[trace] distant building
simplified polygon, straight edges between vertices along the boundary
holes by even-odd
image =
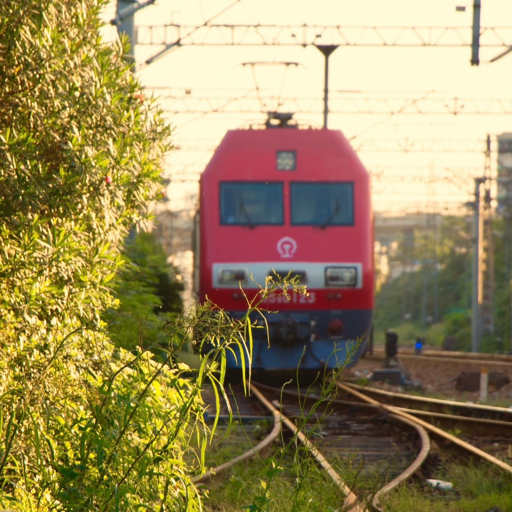
[[[395,278],[404,273],[417,271],[422,263],[411,259],[414,253],[415,237],[419,232],[436,230],[442,222],[442,214],[411,214],[411,215],[391,217],[390,216],[375,215],[375,261],[377,269],[377,289],[389,278]],[[405,254],[401,262],[391,261],[399,246],[399,240],[403,241],[403,248],[406,252],[410,252],[410,258]]]

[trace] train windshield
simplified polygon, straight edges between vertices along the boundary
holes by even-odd
[[[343,182],[291,182],[291,225],[306,225],[317,226],[324,229],[330,226],[349,226],[354,224],[354,218],[353,183]]]
[[[222,225],[243,225],[253,228],[259,225],[282,225],[284,220],[283,195],[283,183],[279,182],[222,182],[220,186],[220,209]]]

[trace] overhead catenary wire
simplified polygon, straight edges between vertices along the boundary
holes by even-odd
[[[150,58],[146,59],[142,67],[147,66],[162,58],[167,54],[174,48],[179,47],[182,43],[181,38],[167,44],[166,44],[165,48]],[[235,0],[234,2],[207,20],[201,25],[192,28],[186,33],[185,38],[189,37],[200,29],[209,25],[211,21],[227,11],[236,4],[242,0]]]

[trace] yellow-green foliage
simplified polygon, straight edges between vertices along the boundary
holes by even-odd
[[[0,508],[22,510],[134,510],[138,508],[194,509],[200,505],[180,458],[190,429],[202,411],[197,392],[181,375],[183,368],[162,364],[154,363],[146,351],[133,355],[114,348],[103,332],[100,313],[115,302],[108,287],[120,264],[119,253],[129,227],[146,216],[149,202],[159,196],[160,161],[169,144],[169,132],[153,103],[147,100],[123,58],[123,48],[106,46],[99,37],[101,0],[6,0],[0,3],[0,362]]]
[[[252,329],[249,316],[277,285],[268,281],[242,321],[234,321],[210,305],[199,308],[196,315],[168,325],[157,342],[163,356],[160,362],[153,360],[147,345],[133,353],[115,347],[106,335],[101,313],[116,303],[109,288],[121,263],[120,252],[129,228],[146,216],[149,202],[159,196],[160,160],[169,146],[169,132],[153,103],[147,100],[123,58],[123,48],[106,46],[99,37],[99,13],[106,0],[2,0],[0,10],[0,508],[25,511],[66,510],[116,511],[153,510],[201,510],[200,498],[189,476],[198,472],[184,462],[190,436],[206,432],[199,389],[206,378],[213,381],[219,402],[225,396],[222,386],[226,368],[225,351],[236,345],[235,354],[250,360],[252,353]],[[194,380],[188,380],[189,368],[175,362],[177,352],[191,332],[197,335],[194,341],[207,353]]]

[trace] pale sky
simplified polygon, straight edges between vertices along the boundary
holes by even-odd
[[[449,105],[457,98],[477,101],[478,108],[488,111],[497,99],[504,100],[509,111],[512,107],[512,53],[493,63],[487,61],[502,52],[504,48],[481,48],[479,67],[470,65],[470,47],[443,48],[419,47],[415,48],[342,46],[330,57],[331,108],[339,110],[369,108],[374,103],[387,99],[395,106],[406,100],[418,103],[424,114],[393,114],[333,113],[329,115],[329,128],[341,130],[358,150],[359,156],[373,175],[374,209],[387,215],[424,211],[441,213],[460,208],[473,191],[473,178],[483,174],[484,158],[478,151],[488,133],[494,138],[498,134],[512,131],[511,115],[457,115],[428,113],[446,99]],[[208,102],[215,108],[225,104],[221,112],[168,114],[168,120],[174,127],[174,140],[181,148],[169,156],[166,173],[193,181],[171,185],[171,209],[194,208],[195,180],[227,130],[262,122],[265,118],[263,111],[277,106],[258,102],[257,85],[262,99],[279,96],[284,100],[302,98],[300,105],[316,105],[314,113],[296,113],[297,121],[317,128],[322,126],[322,110],[324,58],[315,47],[285,46],[280,47],[182,46],[149,66],[139,68],[138,75],[143,84],[161,97],[162,108],[167,111],[183,110],[185,103],[194,109]],[[136,26],[178,24],[197,27],[228,7],[213,23],[224,24],[320,25],[350,27],[458,27],[470,34],[472,22],[472,2],[460,0],[314,0],[241,0],[235,3],[231,0],[157,0],[157,4],[136,13]],[[512,2],[508,0],[482,0],[481,28],[512,27]],[[162,46],[136,46],[136,59],[139,65],[159,51]],[[404,146],[405,139],[417,148],[432,147],[431,151],[381,151]],[[249,97],[242,104],[251,112],[239,113],[232,97]],[[265,62],[273,65],[244,66],[247,62]],[[512,45],[512,28],[508,28],[506,42]],[[299,64],[288,68],[278,64],[285,61]],[[456,12],[455,6],[466,6],[466,12]],[[464,153],[459,147],[474,148]],[[107,11],[106,20],[113,14]]]

